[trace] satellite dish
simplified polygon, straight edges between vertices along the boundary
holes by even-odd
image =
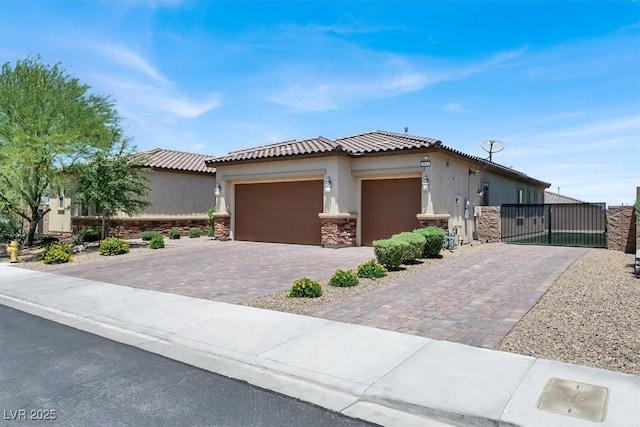
[[[492,159],[492,154],[495,153],[502,151],[505,147],[503,142],[498,140],[486,140],[481,143],[482,148],[489,153],[489,160],[491,163]]]

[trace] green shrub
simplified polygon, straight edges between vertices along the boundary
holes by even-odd
[[[100,240],[101,234],[99,230],[98,230],[94,227],[90,227],[86,229],[80,234],[82,234],[83,242],[95,242]]]
[[[342,270],[338,269],[330,279],[328,284],[335,287],[349,287],[358,285],[359,282],[358,277],[354,272],[347,270]]]
[[[365,278],[374,279],[383,277],[387,275],[387,270],[384,266],[380,264],[374,259],[359,265],[357,269],[357,276],[361,278]]]
[[[73,236],[72,242],[72,246],[76,246],[83,245],[84,241],[84,237],[83,237],[82,233]]]
[[[71,246],[67,244],[59,242],[55,242],[45,246],[43,253],[43,260],[45,264],[58,264],[67,263],[72,261],[71,252]]]
[[[99,248],[99,254],[101,255],[110,256],[123,254],[128,253],[130,249],[129,244],[125,241],[121,239],[117,238],[109,238],[102,241]]]
[[[151,230],[147,231],[142,232],[141,237],[142,240],[144,241],[148,241],[152,240],[152,238],[156,236],[160,236],[160,235],[157,231]]]
[[[215,231],[215,220],[214,215],[216,211],[216,207],[209,207],[207,210],[207,236],[210,237],[214,237]]]
[[[423,257],[423,251],[426,241],[425,237],[417,233],[409,232],[403,232],[392,236],[391,239],[400,240],[407,242],[409,244],[409,248],[405,252],[403,259],[403,263],[413,263],[418,259]]]
[[[313,298],[320,297],[322,293],[321,285],[317,282],[305,277],[301,279],[294,281],[293,285],[289,294],[289,297],[293,297],[300,298],[298,297]]]
[[[406,241],[394,239],[385,239],[373,241],[374,251],[377,261],[389,270],[397,270],[402,263],[405,252],[409,248],[409,244]]]
[[[446,232],[441,228],[433,226],[431,226],[413,231],[424,236],[426,240],[423,252],[423,257],[427,258],[437,256],[443,248],[446,236]]]
[[[164,239],[163,236],[159,235],[152,237],[149,243],[149,248],[152,249],[160,249],[165,247]]]
[[[0,242],[9,242],[15,239],[19,240],[21,232],[21,221],[15,214],[5,213],[0,215]]]
[[[198,228],[191,228],[189,231],[189,237],[192,238],[197,238],[201,237],[201,230]]]
[[[168,235],[169,239],[179,239],[181,238],[181,234],[179,230],[175,229],[171,229]]]

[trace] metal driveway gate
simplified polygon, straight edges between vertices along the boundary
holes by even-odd
[[[606,211],[606,203],[577,203],[575,204],[502,204],[501,209],[501,238],[503,242],[519,244],[596,247],[607,248]]]

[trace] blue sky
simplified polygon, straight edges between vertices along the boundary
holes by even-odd
[[[587,201],[604,201],[610,204],[632,203],[640,180],[640,1],[409,1],[381,2],[133,0],[54,1],[0,0],[0,62],[4,63],[39,54],[46,63],[61,62],[68,72],[91,86],[96,93],[113,96],[128,133],[140,150],[158,147],[215,155],[242,148],[285,140],[322,136],[333,138],[379,129],[400,132],[407,126],[411,134],[436,138],[447,145],[470,154],[485,156],[479,144],[485,139],[502,139],[507,147],[493,159],[553,184],[551,190]]]

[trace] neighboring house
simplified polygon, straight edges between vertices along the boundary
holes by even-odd
[[[128,237],[136,237],[144,230],[154,230],[165,232],[173,228],[180,228],[184,231],[191,227],[205,228],[207,220],[207,209],[215,204],[214,192],[216,183],[215,169],[208,168],[204,162],[212,156],[157,148],[149,151],[137,153],[134,156],[143,161],[140,165],[150,171],[144,172],[147,176],[151,190],[149,198],[152,204],[137,216],[129,217],[125,214],[115,214],[110,223],[110,234]],[[70,195],[62,195],[48,199],[51,211],[48,215],[48,229],[44,232],[77,232],[89,226],[100,226],[100,208],[95,206],[73,206]]]
[[[563,195],[549,191],[544,191],[544,204],[554,204],[575,203],[587,203],[587,202]]]
[[[216,237],[240,240],[335,246],[370,245],[373,240],[388,237],[392,234],[428,225],[438,225],[453,231],[461,241],[468,242],[475,236],[475,206],[509,203],[542,203],[544,190],[551,185],[512,169],[450,148],[435,139],[381,131],[376,131],[332,140],[320,137],[299,141],[289,141],[237,151],[207,161],[207,166],[216,168],[218,187],[216,222]]]

